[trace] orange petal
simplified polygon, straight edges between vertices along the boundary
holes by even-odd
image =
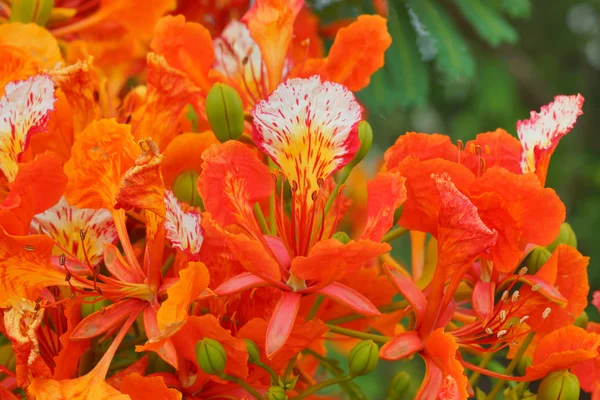
[[[153,139],[161,150],[165,148],[178,132],[176,130],[176,121],[181,110],[188,104],[196,104],[201,90],[193,84],[184,73],[168,65],[164,57],[155,53],[148,53],[147,60],[148,67],[147,80],[148,91],[145,106],[139,109],[132,120],[134,128],[134,136],[138,139],[149,137]]]
[[[532,365],[526,371],[526,377],[530,380],[537,380],[553,371],[567,369],[587,360],[594,359],[598,356],[598,348],[600,345],[600,335],[593,333],[589,333],[579,327],[571,326],[565,326],[546,335],[537,343],[535,352],[532,358]]]
[[[294,22],[302,6],[303,0],[259,0],[254,2],[251,8],[244,16],[242,20],[247,25],[251,35],[260,48],[267,72],[269,81],[267,86],[271,92],[281,82],[284,67],[290,45],[292,41]]]
[[[2,59],[2,63],[0,66],[0,96],[4,96],[5,87],[9,82],[26,79],[27,78],[38,73],[40,69],[38,65],[31,57],[26,50],[4,44],[0,44],[0,59]]]
[[[451,161],[458,161],[458,148],[452,144],[449,136],[438,134],[428,134],[412,132],[408,132],[399,137],[393,146],[386,150],[384,157],[386,170],[390,170],[401,165],[405,158],[409,156],[424,161],[432,159],[439,158]]]
[[[151,393],[153,398],[164,400],[180,400],[182,397],[182,393],[175,389],[167,387],[163,378],[159,376],[151,377],[145,377],[137,373],[126,375],[121,381],[120,388],[121,393],[128,395],[133,400],[146,400]]]
[[[118,390],[119,390],[122,380],[128,375],[135,373],[142,375],[144,375],[149,363],[149,359],[148,356],[144,356],[139,359],[127,367],[117,372],[105,381]]]
[[[386,243],[378,243],[367,240],[351,241],[347,244],[343,244],[335,239],[327,239],[316,243],[310,250],[306,257],[302,256],[295,257],[292,261],[290,271],[296,276],[304,280],[314,280],[318,281],[317,287],[323,287],[346,276],[356,271],[362,264],[375,258],[389,251],[391,247]]]
[[[386,19],[380,16],[372,15],[360,15],[358,19],[347,27],[340,29],[330,50],[324,72],[324,76],[333,81],[344,85],[354,92],[358,91],[368,86],[372,74],[384,65],[384,55],[391,42],[391,37],[387,30]]]
[[[163,15],[170,11],[175,9],[177,5],[177,1],[173,0],[147,0],[142,8],[137,0],[101,0],[102,8],[100,12],[104,17],[104,21],[114,23],[116,22],[124,27],[130,32],[135,34],[137,38],[146,41],[152,36],[153,30],[156,24]]]
[[[80,370],[78,369],[80,358],[90,347],[90,342],[86,340],[75,341],[70,339],[71,334],[77,325],[81,320],[81,307],[82,301],[78,300],[76,301],[65,303],[65,315],[67,322],[67,329],[59,338],[62,348],[58,354],[54,357],[55,367],[52,377],[58,380],[74,378]]]
[[[65,165],[65,171],[69,180],[65,195],[69,203],[78,207],[113,210],[116,197],[123,177],[128,169],[132,166],[140,148],[135,142],[131,134],[129,125],[119,124],[113,119],[103,119],[92,123],[78,136],[74,144],[71,157]]]
[[[79,378],[60,381],[52,379],[36,379],[27,389],[28,397],[35,400],[67,400],[71,399],[90,400],[100,399],[109,400],[130,400],[130,396],[122,394],[104,381],[103,379],[98,379],[93,373],[89,373]]]
[[[208,72],[214,61],[213,43],[210,32],[201,24],[193,22],[186,22],[185,17],[181,15],[175,16],[166,16],[160,19],[155,27],[150,49],[164,57],[170,66],[186,73],[191,80],[207,94],[212,85],[208,78]]]
[[[394,216],[395,210],[403,204],[406,199],[405,177],[401,177],[399,173],[378,173],[374,179],[368,182],[367,187],[368,196],[366,213],[367,217],[366,226],[361,238],[367,238],[376,242],[380,241],[384,235],[393,225]]]
[[[175,136],[164,150],[164,158],[161,164],[161,168],[166,188],[171,188],[178,175],[186,171],[196,171],[199,175],[202,171],[201,165],[202,163],[202,155],[205,150],[213,144],[220,143],[211,131],[207,131],[202,133],[185,133]]]
[[[521,156],[521,145],[518,139],[511,135],[503,129],[499,128],[492,132],[488,132],[477,135],[475,140],[467,142],[461,155],[461,162],[469,168],[473,173],[477,173],[480,163],[480,158],[484,159],[486,169],[496,165],[516,174],[521,174],[521,168],[520,164]],[[477,153],[476,146],[481,147],[481,157]]]
[[[65,280],[65,274],[49,263],[51,250],[54,244],[51,238],[44,235],[16,236],[10,236],[1,228],[0,231],[0,307],[11,297],[20,297],[32,300],[37,300],[38,296],[43,288],[51,286],[67,286],[68,284]]]
[[[98,78],[95,70],[93,66],[93,58],[89,56],[87,60],[80,60],[75,64],[56,70],[50,70],[49,73],[52,78],[65,94],[71,108],[73,116],[73,123],[74,135],[76,136],[94,121],[100,118],[100,110],[97,104],[98,89]]]
[[[22,154],[28,147],[31,136],[40,131],[45,130],[51,113],[54,109],[54,103],[56,99],[54,92],[54,86],[48,75],[43,74],[34,76],[24,81],[12,82],[6,85],[4,95],[0,100],[0,168],[10,183],[14,180],[18,170],[18,162],[22,160]]]
[[[204,264],[200,262],[190,262],[187,267],[179,272],[179,280],[167,290],[168,299],[162,303],[157,315],[157,320],[159,328],[165,337],[172,336],[187,321],[188,315],[188,309],[191,303],[205,290],[208,285],[209,279],[209,273]]]
[[[59,47],[56,40],[49,31],[38,25],[33,23],[26,24],[14,22],[13,23],[0,25],[0,45],[9,45],[18,48],[27,52],[32,60],[42,68],[53,69],[63,61]]]
[[[115,198],[115,209],[123,208],[129,210],[135,208],[150,211],[164,218],[166,212],[164,200],[165,189],[160,168],[161,161],[163,156],[159,153],[157,145],[149,138],[138,141],[141,148],[141,153],[137,158],[133,166],[124,174],[120,188]]]
[[[438,395],[438,399],[467,399],[469,396],[467,391],[468,381],[465,375],[463,367],[457,358],[458,345],[452,335],[444,332],[442,327],[432,332],[425,342],[425,350],[427,354],[441,370],[442,374],[442,383]]]
[[[311,11],[308,5],[305,4],[298,14],[294,24],[294,32],[291,51],[291,56],[294,65],[301,65],[308,59],[323,57],[324,52],[323,41],[319,33],[319,19],[317,15]]]

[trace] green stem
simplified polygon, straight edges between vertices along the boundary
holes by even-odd
[[[513,371],[517,366],[520,360],[524,354],[527,348],[531,342],[535,334],[532,330],[526,337],[520,347],[517,353],[506,368],[503,375],[511,375]],[[488,400],[494,400],[504,385],[505,380],[499,380],[492,389],[492,390],[487,397]]]
[[[254,208],[254,213],[263,233],[265,234],[269,234],[270,232],[263,213],[260,207],[259,203],[255,203]]]
[[[324,298],[322,295],[318,295],[309,312],[306,319],[308,320],[312,320],[315,316],[320,306],[324,300]]]
[[[324,211],[324,215],[326,215],[332,206],[342,186],[348,178],[352,170],[352,166],[348,165],[342,170],[342,174],[335,187],[331,193],[325,207]]]
[[[489,362],[493,359],[494,354],[495,353],[491,351],[487,353],[486,353],[484,357],[483,357],[478,365],[479,367],[484,368],[486,367]],[[470,385],[474,387],[477,381],[481,374],[477,371],[473,371],[473,373],[469,380]]]
[[[223,374],[219,377],[226,380],[237,384],[240,386],[250,394],[259,400],[266,400],[264,396],[263,396],[251,386],[243,380],[237,377],[225,374]]]
[[[272,381],[273,382],[277,382],[278,377],[277,375],[272,368],[265,364],[261,362],[254,362],[253,364],[267,371],[271,377]]]
[[[298,354],[296,354],[289,362],[284,373],[284,383],[287,383],[290,376],[293,370],[295,365],[298,358]]]
[[[406,308],[408,306],[408,302],[406,300],[397,301],[383,306],[378,307],[378,310],[383,313],[391,312]],[[346,316],[341,317],[327,321],[329,324],[336,325],[342,324],[348,322],[354,321],[360,319],[367,317],[360,314],[351,314]]]
[[[409,230],[405,228],[401,227],[396,227],[384,235],[381,241],[381,242],[386,243],[384,242],[389,242],[409,232]]]
[[[333,385],[350,381],[352,378],[348,376],[342,376],[340,377],[335,377],[324,381],[316,385],[312,386],[291,399],[292,400],[299,400],[303,399],[312,394],[332,385]]]
[[[366,333],[353,330],[336,326],[337,325],[327,324],[326,325],[331,332],[337,333],[346,336],[367,340],[372,340],[377,343],[385,344],[391,339],[386,336]]]

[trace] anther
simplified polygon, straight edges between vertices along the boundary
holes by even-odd
[[[542,315],[542,319],[546,319],[549,315],[551,311],[551,309],[550,308],[546,308],[543,313]]]
[[[525,315],[527,316],[523,316],[519,321],[521,325],[522,324],[528,319],[529,319],[529,316]]]
[[[522,267],[519,271],[519,273],[518,271],[519,276],[523,276],[527,273],[528,269],[527,267]]]
[[[71,293],[69,297],[71,300],[75,300],[77,296],[77,294],[73,292],[74,293]]]
[[[509,342],[510,347],[511,346],[515,346],[518,345],[518,342],[514,341],[513,341]]]
[[[509,295],[509,292],[508,291],[504,291],[501,297],[501,301],[506,301]]]
[[[489,335],[493,335],[493,330],[490,328],[488,326],[485,330],[485,332]]]
[[[531,287],[532,291],[537,292],[535,291],[539,291],[542,287],[542,284],[537,284]]]
[[[474,149],[476,154],[478,155],[476,156],[481,156],[483,151],[482,150],[481,146],[477,145],[475,145]]]
[[[499,316],[500,322],[504,322],[506,318],[506,314],[507,315],[505,310],[501,310],[499,314]]]
[[[516,303],[519,298],[519,291],[515,291],[512,295],[511,300],[513,303]]]
[[[59,264],[60,266],[64,266],[66,263],[66,257],[64,253],[62,254],[60,254],[59,259]]]
[[[104,306],[102,306],[99,310],[101,315],[104,315],[106,311],[106,307]]]
[[[321,188],[324,186],[324,182],[325,183],[323,178],[318,178],[317,181],[318,186]]]
[[[291,188],[293,192],[294,190],[294,192],[298,190],[298,183],[296,181],[292,181],[291,184]]]
[[[35,251],[35,247],[31,245],[25,245],[24,248],[25,251]]]
[[[66,282],[70,281],[70,280],[72,276],[70,272],[68,270],[65,276],[65,281],[68,281]]]
[[[507,333],[507,330],[502,330],[497,333],[497,338],[499,339]]]
[[[464,147],[464,145],[462,141],[463,140],[457,140],[456,144],[456,148],[457,147],[459,151],[462,151]]]
[[[79,232],[79,233],[81,240],[85,240],[86,234],[84,230],[82,228]]]
[[[313,191],[311,195],[312,200],[315,201],[317,200],[318,196],[318,191]]]

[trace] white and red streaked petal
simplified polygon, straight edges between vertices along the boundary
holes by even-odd
[[[26,80],[11,82],[6,85],[4,95],[0,100],[0,169],[11,183],[16,176],[21,155],[28,147],[31,135],[44,130],[49,119],[49,113],[54,110],[55,95],[54,84],[49,75],[41,74],[30,77]]]
[[[523,173],[535,172],[540,152],[553,150],[556,146],[561,137],[568,133],[576,123],[577,117],[583,114],[582,107],[584,100],[583,96],[579,94],[569,96],[563,95],[555,96],[554,101],[542,107],[539,113],[532,111],[528,120],[522,120],[517,122],[517,131],[522,147],[522,151],[521,168]]]
[[[73,256],[82,263],[86,263],[84,248],[92,265],[96,265],[103,260],[103,243],[114,243],[118,236],[114,222],[110,212],[104,209],[95,209],[79,208],[69,205],[63,196],[58,203],[42,213],[35,215],[30,226],[30,233],[43,233],[53,238],[56,244],[53,251],[54,255],[59,255],[67,251],[71,253],[65,256]],[[83,241],[80,234],[81,230],[85,232]]]
[[[360,145],[357,130],[363,111],[352,92],[342,85],[327,81],[322,81],[318,75],[307,79],[295,78],[280,84],[267,100],[260,101],[252,111],[254,128],[253,138],[258,147],[267,154],[279,165],[289,181],[297,184],[300,192],[309,194],[320,187],[323,181],[352,160]]]
[[[165,229],[167,239],[171,242],[172,246],[186,252],[193,257],[199,254],[203,241],[203,235],[201,227],[201,216],[198,212],[191,210],[187,212],[183,211],[178,201],[172,191],[166,191],[164,200],[166,209]]]

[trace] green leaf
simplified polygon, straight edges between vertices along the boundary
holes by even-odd
[[[491,46],[496,47],[502,43],[508,43],[513,44],[518,40],[518,35],[514,28],[489,6],[479,0],[454,0],[463,16],[473,27],[482,39],[489,43]]]
[[[421,58],[419,51],[416,45],[417,36],[413,29],[411,29],[408,15],[405,9],[398,9],[392,4],[390,4],[388,15],[388,29],[392,38],[392,44],[386,53],[385,58],[385,70],[390,78],[392,86],[391,88],[398,96],[399,103],[403,106],[410,106],[421,105],[426,102],[429,91],[429,82],[427,69]]]
[[[471,78],[474,74],[475,66],[474,60],[466,42],[458,32],[452,20],[442,6],[431,0],[408,0],[407,4],[435,42],[437,52],[435,59],[437,67],[451,79]]]
[[[514,18],[527,18],[530,16],[532,7],[531,0],[502,0],[501,6],[504,11],[510,16]]]

